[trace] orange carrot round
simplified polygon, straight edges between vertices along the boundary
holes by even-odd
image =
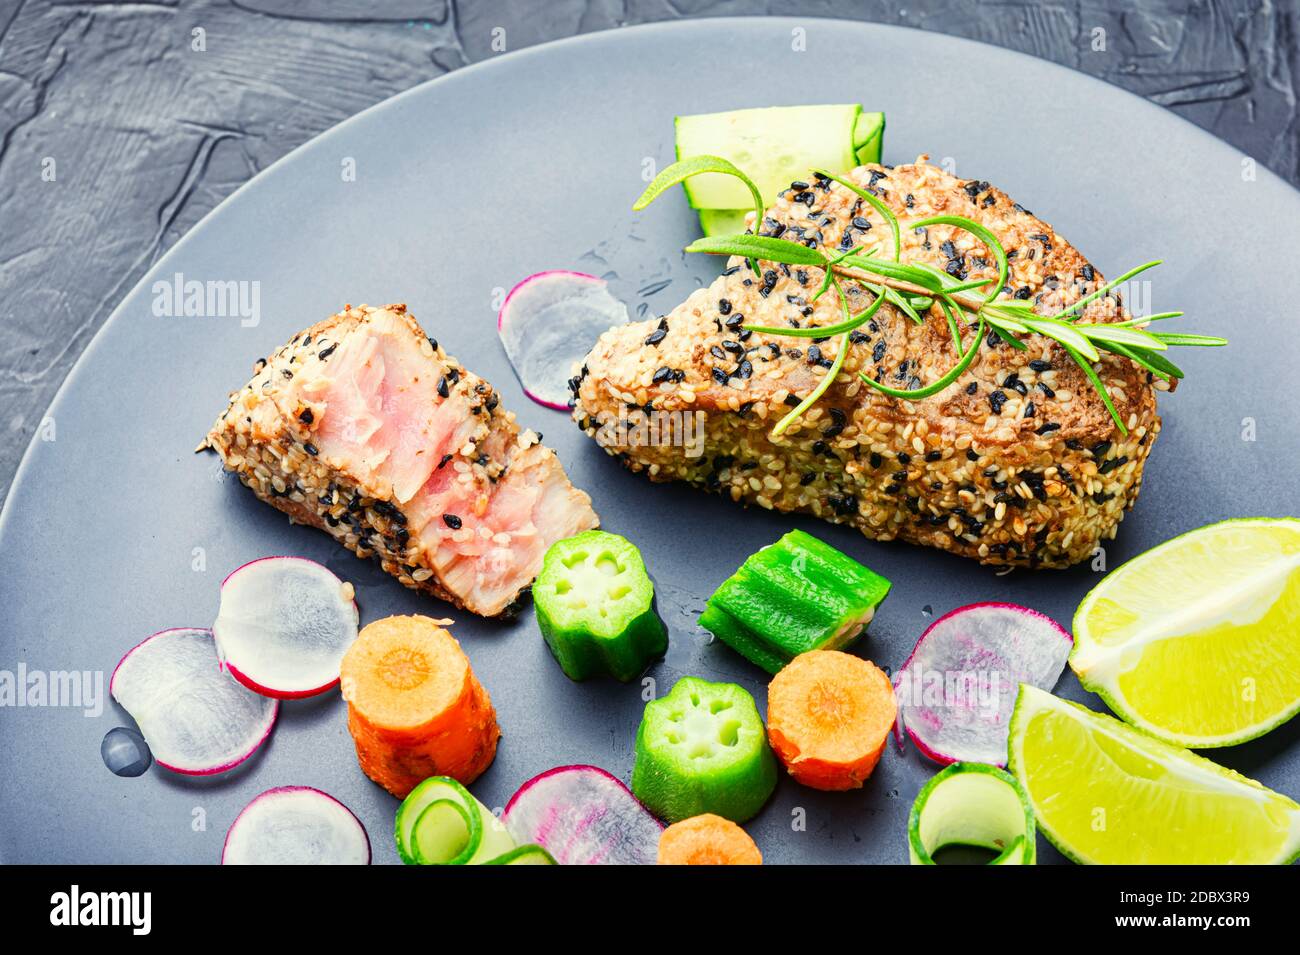
[[[750,836],[735,822],[713,814],[702,814],[678,822],[665,829],[659,841],[657,863],[661,865],[760,865],[762,860],[761,852]]]
[[[341,662],[341,691],[348,704],[348,727],[355,744],[359,763],[365,774],[399,798],[404,798],[415,786],[430,776],[448,776],[468,786],[492,763],[500,733],[490,698],[473,673],[468,660],[451,633],[424,616],[391,616],[365,626]]]
[[[768,695],[768,735],[771,746],[792,777],[804,785],[821,790],[844,790],[861,787],[880,759],[896,714],[896,703],[890,679],[871,662],[841,651],[813,651],[796,656],[770,683]]]

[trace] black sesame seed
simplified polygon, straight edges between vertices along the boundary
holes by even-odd
[[[318,353],[318,358],[322,360],[326,360],[331,356],[338,346],[337,343],[333,343]]]
[[[299,415],[299,419],[302,423],[307,424],[313,423],[314,417],[312,410],[309,408],[304,408],[302,412]]]
[[[657,328],[644,340],[644,344],[648,346],[657,346],[663,340],[667,333],[664,328]]]
[[[445,513],[442,516],[444,523],[450,528],[454,530],[461,528],[463,523],[461,518],[455,514]]]
[[[304,445],[304,449],[310,456],[317,456],[319,452],[318,448],[310,442],[306,442]]]
[[[449,390],[447,376],[440,377],[437,387],[437,392],[444,399],[449,397]]]
[[[883,460],[880,454],[876,452],[872,452],[869,459],[870,466],[874,469],[878,469],[882,465]]]
[[[966,395],[973,395],[977,394],[978,390],[978,382],[971,382],[966,389]]]
[[[966,455],[968,460],[974,462],[978,462],[980,456],[977,452],[972,449],[966,451]]]
[[[994,414],[1000,414],[1003,406],[1006,400],[1006,396],[1001,390],[995,390],[989,396],[989,402]]]
[[[729,377],[726,371],[718,367],[713,367],[711,371],[712,378],[721,385],[726,386],[729,382]]]
[[[735,376],[741,379],[747,379],[751,378],[753,370],[751,362],[747,359],[742,359],[738,365],[735,372]]]
[[[1043,435],[1058,430],[1061,426],[1059,423],[1047,422],[1042,425],[1036,430],[1036,434]]]
[[[667,366],[663,366],[656,370],[652,378],[652,383],[661,383],[666,381],[673,376],[673,370]]]
[[[873,349],[872,358],[874,362],[878,362],[882,361],[886,353],[887,347],[885,341],[879,341]]]
[[[935,450],[927,453],[924,459],[928,462],[936,462],[942,459],[942,451]]]
[[[905,465],[909,464],[911,461],[911,455],[906,452],[897,452],[897,460],[901,463]]]
[[[1036,413],[1036,409],[1033,401],[1029,401],[1026,405],[1023,414],[1024,419],[1034,417]]]
[[[817,479],[817,472],[810,472],[805,473],[800,480],[800,486],[807,486]]]
[[[731,313],[732,309],[732,303],[727,299],[724,298],[719,300],[718,306],[718,310],[721,315],[725,316]]]

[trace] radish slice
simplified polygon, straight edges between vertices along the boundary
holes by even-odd
[[[956,609],[935,621],[925,632],[893,680],[899,708],[894,731],[901,747],[901,733],[904,729],[923,754],[939,763],[974,762],[1006,766],[1009,723],[1020,682],[1051,691],[1061,674],[1072,646],[1072,636],[1046,615],[1025,607],[1006,603],[979,603]]]
[[[218,615],[213,630],[223,665],[241,684],[266,697],[291,699],[318,695],[339,683],[342,657],[357,636],[359,617],[352,588],[319,563],[298,557],[268,557],[240,566],[223,581]]]
[[[560,864],[655,864],[662,826],[618,779],[598,767],[578,765],[555,768],[528,780],[508,802],[501,820],[518,843],[540,845]]]
[[[368,865],[371,859],[370,843],[363,825],[349,809],[335,798],[315,788],[293,786],[274,788],[261,793],[241,811],[227,833],[221,859],[222,865]]]
[[[168,629],[155,634],[128,651],[116,667],[110,681],[110,694],[134,719],[160,767],[188,775],[210,775],[233,768],[253,754],[270,733],[278,713],[278,703],[249,691],[222,672],[211,631],[199,629]]]
[[[627,323],[630,317],[626,306],[611,295],[604,280],[584,273],[561,270],[551,270],[529,276],[516,285],[508,295],[498,315],[498,333],[517,376],[528,398],[553,409],[567,410],[572,396],[568,383],[574,365],[582,361],[601,334],[613,326]]]

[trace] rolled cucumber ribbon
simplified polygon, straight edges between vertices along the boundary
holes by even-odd
[[[908,827],[909,857],[913,865],[932,865],[934,852],[951,845],[977,846],[998,853],[991,865],[1034,865],[1036,856],[1036,830],[1032,806],[1018,782],[1005,771],[987,764],[958,762],[949,766],[934,776],[920,791],[911,809]]]

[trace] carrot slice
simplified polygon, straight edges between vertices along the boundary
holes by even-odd
[[[792,777],[804,785],[823,790],[844,790],[861,787],[878,763],[896,715],[896,703],[890,679],[871,662],[841,651],[813,651],[796,656],[770,683],[768,695],[768,735],[771,746]]]
[[[750,836],[735,822],[714,814],[702,814],[678,822],[665,829],[659,840],[657,863],[661,865],[762,865],[761,852]]]
[[[451,634],[429,618],[421,616],[391,616],[365,626],[342,660],[341,691],[348,704],[348,727],[354,741],[360,766],[368,777],[402,799],[416,786],[429,776],[449,776],[467,786],[492,763],[500,734],[490,697],[474,675],[467,658]]]

